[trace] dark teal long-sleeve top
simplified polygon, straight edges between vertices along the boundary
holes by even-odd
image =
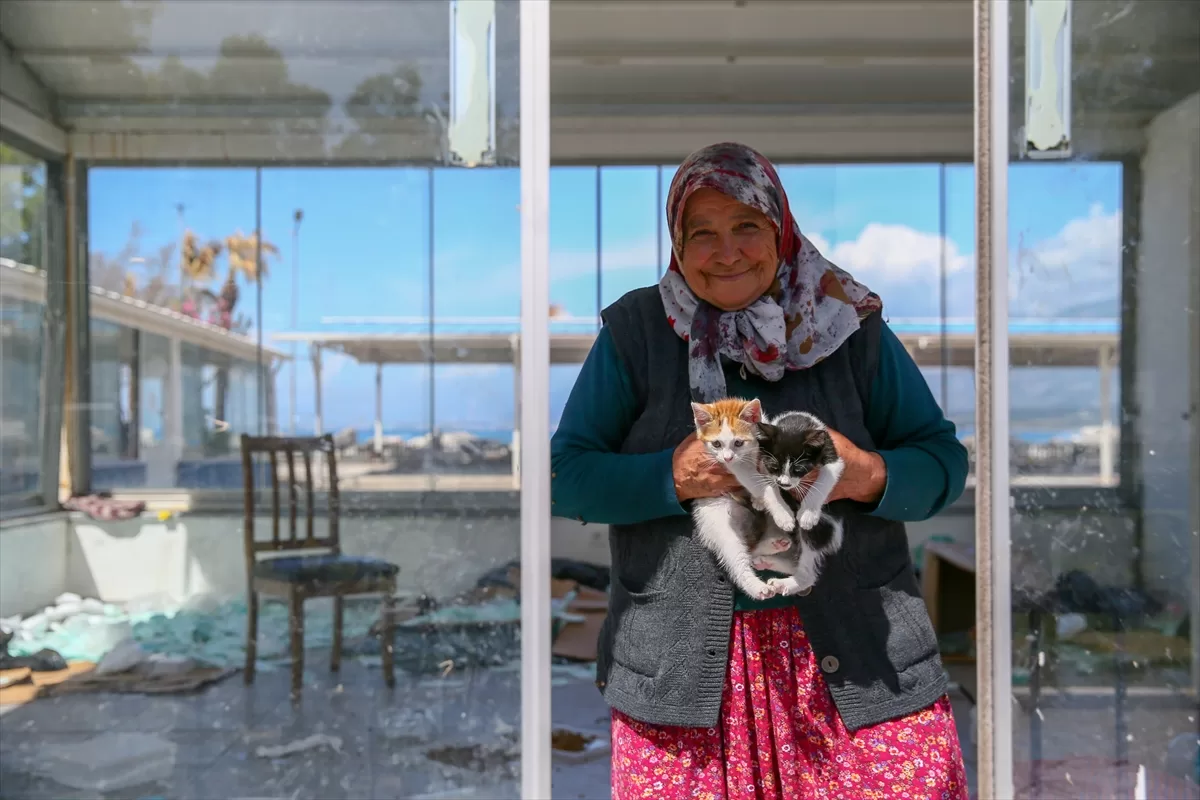
[[[607,329],[602,328],[577,378],[551,442],[553,515],[606,524],[627,524],[687,513],[676,496],[672,467],[673,448],[649,454],[623,454],[619,450],[638,413],[634,390]],[[877,372],[871,381],[865,423],[887,468],[886,492],[870,514],[896,521],[927,520],[961,495],[968,470],[967,452],[957,438],[954,424],[945,418],[918,367],[886,323],[882,328]],[[752,396],[734,370],[726,370],[730,396]]]

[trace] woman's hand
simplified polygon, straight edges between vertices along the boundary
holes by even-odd
[[[846,464],[841,478],[834,488],[829,498],[830,502],[841,499],[848,499],[871,505],[877,504],[882,497],[887,485],[886,465],[881,456],[877,453],[861,449],[840,433],[828,430],[838,454]]]
[[[676,495],[680,502],[705,497],[715,497],[741,488],[736,478],[729,472],[715,461],[702,442],[692,433],[679,444],[673,455],[673,473]]]

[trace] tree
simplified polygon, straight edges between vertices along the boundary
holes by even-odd
[[[45,268],[42,246],[45,205],[46,170],[43,162],[0,142],[0,256],[28,265]]]

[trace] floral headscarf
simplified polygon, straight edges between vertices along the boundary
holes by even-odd
[[[689,344],[689,373],[692,398],[700,402],[711,402],[726,396],[726,386],[720,355],[741,364],[744,371],[777,382],[787,370],[807,369],[832,353],[858,329],[862,319],[883,307],[880,298],[824,257],[803,237],[790,211],[785,191],[773,164],[755,150],[737,143],[720,143],[698,150],[685,160],[672,181],[665,208],[674,248],[670,266],[658,285],[670,323],[675,332]],[[688,198],[700,188],[712,188],[763,213],[776,228],[779,263],[775,281],[764,295],[743,310],[725,312],[696,297],[685,281],[678,261],[683,251],[683,214]]]

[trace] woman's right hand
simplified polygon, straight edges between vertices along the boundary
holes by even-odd
[[[673,475],[677,499],[681,502],[698,498],[719,496],[741,488],[736,478],[728,471],[718,464],[698,437],[693,432],[678,445],[673,454]]]

